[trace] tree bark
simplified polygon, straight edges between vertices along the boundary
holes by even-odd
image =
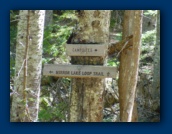
[[[137,108],[134,108],[135,98],[135,92],[136,88],[138,71],[139,64],[140,48],[141,41],[142,17],[142,10],[126,10],[124,16],[123,38],[123,39],[128,36],[133,35],[133,39],[132,39],[128,42],[130,46],[122,51],[120,55],[120,59],[119,78],[119,84],[118,82],[119,90],[120,110],[120,118],[122,122],[131,122],[132,120],[136,121],[137,113],[136,111],[134,112],[133,109],[137,110]],[[133,114],[134,113],[135,113],[135,115]]]
[[[75,78],[77,79],[72,79],[72,81],[71,88],[72,86],[71,97],[70,110],[69,121],[72,122],[101,122],[103,118],[103,105],[104,97],[103,99],[104,83],[104,79],[96,78]],[[71,43],[76,44],[80,43],[81,44],[88,44],[103,43],[108,45],[109,39],[109,32],[110,10],[82,10],[78,11],[78,17],[79,21],[78,26],[71,41]],[[77,65],[99,65],[103,66],[105,62],[105,57],[71,57],[71,63]]]
[[[15,73],[14,89],[16,93],[14,94],[12,102],[11,117],[11,121],[14,122],[33,122],[37,121],[38,117],[39,104],[40,84],[41,77],[42,59],[42,46],[43,36],[44,22],[45,10],[20,10],[20,20],[18,24],[18,32],[17,37],[16,54]]]
[[[158,110],[159,107],[160,109],[160,10],[158,10],[157,13],[157,22],[156,31],[157,29],[156,36],[156,43],[154,55],[154,67],[153,80],[152,95],[151,95],[154,102],[153,105],[154,105],[153,108],[154,110]]]

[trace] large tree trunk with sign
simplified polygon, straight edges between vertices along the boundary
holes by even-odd
[[[127,37],[128,36],[133,35],[133,37],[128,43],[131,45],[127,45],[130,47],[125,47],[121,53],[120,55],[120,59],[119,78],[119,84],[118,82],[119,90],[120,110],[120,118],[122,122],[126,122],[137,121],[137,109],[135,99],[136,88],[138,72],[139,65],[140,47],[141,42],[142,24],[142,10],[126,10],[124,16],[123,36],[123,39]]]
[[[17,43],[16,48],[16,56],[15,71],[16,71],[14,83],[14,88],[12,104],[11,113],[11,121],[14,122],[33,122],[37,121],[38,117],[39,104],[40,84],[41,75],[42,61],[42,48],[43,34],[44,24],[45,10],[20,10],[20,19],[18,25]]]
[[[103,117],[103,103],[104,97],[103,99],[104,83],[104,79],[98,78],[73,78],[71,84],[72,91],[71,92],[69,116],[69,121],[72,122],[101,122]],[[79,10],[78,13],[78,20],[79,22],[73,35],[71,42],[73,44],[100,44],[104,43],[104,44],[108,43],[109,39],[109,28],[110,14],[110,10]],[[105,62],[105,57],[84,57],[82,56],[78,57],[74,56],[72,57],[71,58],[71,63],[75,65],[98,65],[103,66]]]

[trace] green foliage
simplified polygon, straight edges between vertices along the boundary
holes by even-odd
[[[112,66],[117,67],[119,65],[119,61],[113,58],[114,59],[108,59],[107,66]]]
[[[11,54],[10,56],[10,77],[14,77],[15,69],[15,59]]]
[[[122,32],[118,33],[115,34],[116,40],[120,41],[121,39],[122,41]]]
[[[12,22],[10,24],[10,77],[14,77],[15,67],[15,51],[16,43],[17,29],[17,23],[15,22],[18,22],[13,20],[15,20],[17,15],[18,15],[19,12],[16,10],[17,11],[11,10],[10,13],[10,21],[14,21]]]
[[[113,117],[106,117],[108,118],[104,118],[103,121],[104,122],[113,122]]]
[[[15,23],[16,25],[19,19],[18,14],[19,16],[19,10],[10,10],[10,22],[14,24]]]
[[[110,29],[112,30],[116,29],[114,30],[120,30],[121,32],[123,18],[124,12],[124,10],[112,10],[111,13],[110,25]]]
[[[44,97],[43,104],[44,102],[44,107],[39,108],[41,109],[38,116],[39,116],[39,121],[42,122],[51,122],[58,121],[62,122],[60,121],[65,121],[66,119],[64,110],[65,112],[68,106],[65,102],[61,102],[55,105],[56,106],[52,106],[48,103],[48,99],[45,99]]]
[[[64,10],[66,11],[61,11],[62,13],[62,15],[60,15],[54,14],[54,18],[53,24],[46,27],[44,31],[43,49],[44,55],[43,63],[47,63],[53,59],[54,58],[59,57],[63,59],[64,60],[66,60],[64,55],[66,55],[65,50],[65,46],[66,42],[71,34],[74,27],[74,23],[76,19],[76,17],[74,13],[74,10]]]
[[[14,49],[16,40],[17,32],[17,25],[11,25],[10,28],[10,47],[13,47]]]
[[[52,82],[48,85],[50,86],[42,86],[41,94],[40,99],[40,106],[39,117],[39,121],[43,121],[50,122],[58,121],[60,122],[68,120],[66,118],[66,117],[68,114],[69,99],[70,85],[70,79],[68,78],[59,78],[55,81],[57,82]]]
[[[144,15],[148,16],[148,15],[152,16],[156,16],[157,12],[157,10],[145,10]]]
[[[152,70],[151,71],[148,67],[148,69],[143,69],[143,73],[146,74],[150,74]]]
[[[60,16],[60,20],[67,20],[65,19],[77,20],[77,18],[75,14],[75,10],[63,10],[62,12],[64,13]]]
[[[143,34],[142,35],[142,44],[143,46],[150,45],[151,43],[151,46],[153,42],[153,46],[154,45],[156,37],[156,30],[150,30],[152,31],[148,31]]]
[[[140,60],[141,66],[150,66],[152,64],[153,60],[153,55],[156,39],[156,30],[155,28],[152,30],[147,31],[142,34],[142,38],[141,53]],[[151,22],[155,17],[157,13],[157,11],[155,10],[145,10],[144,13],[144,17],[147,17],[145,18],[150,19],[149,21]],[[141,70],[146,74],[150,74],[151,70],[149,69],[145,69],[147,68]]]
[[[142,35],[142,43],[141,48],[142,52],[140,58],[142,65],[147,65],[148,63],[152,63],[153,61],[152,56],[154,51],[156,36],[156,30],[150,30],[152,31],[148,31],[143,34]],[[149,73],[151,71],[147,71],[146,69],[145,73]]]
[[[55,57],[62,55],[63,55],[64,51],[64,45],[66,42],[68,38],[71,33],[72,29],[72,27],[64,26],[60,26],[56,24],[52,25],[51,25],[45,28],[44,36],[44,40],[43,45],[44,43],[43,50],[45,54],[48,54],[52,56]]]
[[[116,19],[114,18],[113,17],[110,21],[110,29],[113,29],[115,27],[116,23]]]
[[[68,59],[66,58],[65,47],[66,42],[71,34],[75,25],[76,20],[75,11],[73,10],[60,10],[57,15],[54,12],[53,19],[53,24],[47,26],[44,31],[43,50],[43,64],[45,63],[49,63],[53,64],[54,62],[51,61],[57,61],[58,64],[60,58],[60,62],[68,62]],[[67,89],[70,84],[69,79],[65,78],[63,79],[58,79],[56,85],[52,87],[48,87],[52,89],[48,90],[45,89],[41,92],[45,95],[41,95],[40,103],[39,120],[40,121],[47,122],[62,121],[66,121],[66,113],[68,106],[67,99],[63,100],[63,99],[62,95],[66,93],[61,94],[62,92],[58,90],[63,90],[63,92]],[[56,97],[55,99],[53,95],[52,97],[52,92],[56,92]],[[50,83],[54,83],[50,80],[49,83],[51,85]],[[44,79],[44,84],[47,83]]]

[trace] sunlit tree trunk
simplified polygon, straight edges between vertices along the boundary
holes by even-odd
[[[104,83],[104,79],[98,78],[73,78],[72,81],[71,85],[72,89],[71,94],[70,112],[69,121],[72,122],[101,122],[103,117],[103,105],[104,97],[103,99]],[[78,16],[79,22],[75,32],[72,39],[71,43],[78,44],[76,43],[85,44],[89,44],[89,43],[94,45],[96,43],[108,43],[109,39],[109,34],[110,14],[110,10],[79,10],[78,12]],[[71,63],[77,65],[99,65],[103,66],[105,61],[106,60],[102,57],[72,57],[71,59]]]
[[[136,88],[138,72],[139,64],[140,49],[142,28],[142,10],[126,10],[124,16],[123,36],[123,38],[124,38],[130,35],[133,35],[133,39],[132,39],[127,43],[131,43],[130,47],[125,48],[121,53],[120,55],[120,59],[119,78],[119,84],[118,82],[119,90],[120,110],[120,118],[122,122],[126,122],[137,121],[137,107],[134,108],[134,102],[136,106],[135,97]]]
[[[43,34],[44,24],[45,10],[20,10],[20,19],[18,25],[17,42],[16,49],[15,78],[14,85],[14,89],[16,93],[13,96],[11,112],[11,121],[14,122],[33,122],[37,121],[38,117],[39,104],[40,86],[41,73],[42,63],[42,48]]]
[[[152,98],[154,102],[153,105],[155,106],[153,106],[154,108],[152,109],[157,110],[160,108],[160,10],[158,10],[157,13],[157,26],[155,27],[157,27],[156,31],[157,29],[156,38],[156,43],[154,55],[154,66],[153,81],[152,94]]]

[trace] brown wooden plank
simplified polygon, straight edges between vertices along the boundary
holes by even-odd
[[[104,57],[106,55],[108,46],[105,44],[66,44],[66,51],[67,55],[72,56],[100,56]]]
[[[115,78],[117,73],[117,68],[115,67],[98,66],[86,65],[63,65],[51,64],[48,64],[44,65],[43,71],[43,75],[53,76],[64,77],[81,77],[79,78],[88,77],[86,78],[90,77],[107,78]]]

